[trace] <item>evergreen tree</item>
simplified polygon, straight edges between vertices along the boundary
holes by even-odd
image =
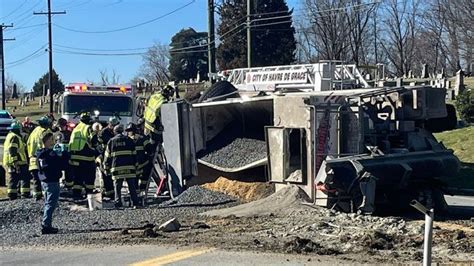
[[[295,60],[296,41],[294,36],[295,30],[292,24],[292,15],[293,11],[288,8],[285,0],[259,0],[254,2],[253,12],[251,17],[252,41],[253,47],[252,66],[257,67],[262,66],[281,65],[292,64]],[[247,13],[246,0],[223,0],[222,4],[218,8],[221,22],[218,27],[218,35],[223,37],[217,49],[217,59],[220,69],[227,69],[247,67],[247,41],[245,21]]]
[[[35,83],[33,87],[33,92],[35,96],[42,96],[43,92],[43,85],[47,86],[46,87],[46,90],[48,89],[48,74],[50,73],[46,73],[36,82]],[[52,77],[52,94],[64,91],[64,85],[62,81],[60,80],[58,75],[55,71],[53,68]]]
[[[177,81],[188,80],[197,77],[198,72],[201,79],[205,79],[208,75],[208,57],[205,45],[207,42],[207,32],[197,32],[192,28],[186,28],[188,29],[183,29],[172,37],[171,47],[170,52],[169,71],[171,75],[171,79]],[[193,47],[195,46],[200,46],[198,47],[186,49],[186,47]]]

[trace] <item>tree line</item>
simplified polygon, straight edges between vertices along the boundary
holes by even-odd
[[[461,69],[470,73],[472,69],[473,31],[472,33],[474,2],[469,0],[301,0],[295,10],[290,10],[285,0],[259,0],[254,2],[251,27],[253,47],[253,66],[263,66],[299,63],[313,63],[322,60],[334,60],[361,65],[385,64],[387,72],[394,76],[408,75],[410,71],[420,73],[423,64],[428,64],[431,73],[445,72],[451,74]],[[197,32],[191,28],[186,28],[177,33],[172,39],[170,45],[156,43],[145,55],[139,76],[151,82],[181,81],[196,78],[197,74],[203,79],[207,78],[207,32]],[[246,0],[221,0],[216,3],[218,16],[217,39],[217,63],[220,70],[247,66],[246,11]]]

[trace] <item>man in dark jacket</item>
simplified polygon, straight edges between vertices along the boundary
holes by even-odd
[[[126,130],[128,137],[134,141],[137,159],[137,167],[138,189],[138,193],[145,192],[150,176],[150,172],[145,172],[149,163],[149,158],[152,147],[151,143],[150,143],[149,139],[144,137],[138,133],[138,130],[136,125],[130,122],[127,126]]]
[[[38,171],[38,175],[44,195],[44,207],[42,223],[42,234],[56,234],[59,229],[52,227],[52,215],[58,203],[60,190],[59,181],[62,175],[62,171],[68,163],[69,157],[67,152],[55,149],[53,149],[54,142],[53,133],[49,132],[45,132],[42,137],[43,148],[38,150],[36,154]]]
[[[137,163],[135,145],[133,140],[124,135],[123,136],[124,129],[122,125],[116,125],[114,129],[115,136],[108,142],[104,156],[104,168],[107,173],[111,175],[114,182],[115,201],[115,205],[117,208],[122,207],[121,189],[123,185],[123,181],[126,180],[130,194],[134,207],[138,207],[139,205],[136,187],[136,177]]]
[[[100,154],[98,158],[99,163],[103,165],[104,159],[104,155],[108,142],[115,136],[114,131],[114,127],[120,123],[118,117],[110,117],[107,126],[101,130],[98,134],[99,150]],[[101,167],[100,167],[102,179],[103,179],[103,189],[102,193],[104,197],[111,198],[114,196],[114,189],[112,177]]]

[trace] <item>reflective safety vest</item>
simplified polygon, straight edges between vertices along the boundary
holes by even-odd
[[[91,134],[91,126],[84,123],[80,122],[74,129],[71,134],[69,145],[69,150],[71,154],[71,161],[94,161],[95,159],[94,151],[91,146],[91,140],[90,142]]]
[[[40,126],[37,126],[31,133],[28,138],[27,143],[27,150],[29,158],[29,170],[36,170],[38,169],[36,161],[36,151],[43,147],[42,142],[42,138],[43,134],[51,132],[51,130],[50,129],[46,129]]]
[[[137,177],[137,162],[135,146],[134,141],[128,137],[121,134],[111,139],[108,143],[104,156],[104,169],[110,173],[113,180],[118,180],[122,179],[135,178]]]
[[[160,115],[160,111],[162,104],[166,102],[166,99],[160,94],[162,93],[156,93],[151,96],[146,107],[145,108],[144,116],[145,124],[145,128],[150,131],[154,133],[158,133],[159,131],[157,127],[159,123]]]
[[[26,149],[25,144],[21,136],[13,132],[9,132],[4,142],[3,161],[3,165],[7,167],[11,167],[16,163],[19,165],[27,165],[27,160]],[[13,148],[17,151],[12,154],[10,151]]]

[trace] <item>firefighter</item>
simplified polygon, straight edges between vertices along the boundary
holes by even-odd
[[[144,134],[144,120],[140,118],[137,122],[137,134],[141,135],[144,139],[143,144],[147,161],[147,162],[143,168],[143,178],[147,180],[148,182],[151,175],[152,170],[153,166],[153,162],[156,148],[151,142],[150,136],[148,134],[148,136]]]
[[[114,189],[112,177],[103,169],[103,163],[104,155],[106,148],[108,142],[115,136],[114,131],[114,127],[119,124],[118,118],[114,117],[110,117],[108,123],[107,127],[103,128],[98,134],[99,150],[101,155],[99,157],[99,162],[101,165],[101,174],[103,182],[103,189],[102,193],[104,197],[112,198],[114,194]]]
[[[160,93],[156,93],[152,95],[149,99],[144,113],[145,127],[145,135],[149,136],[152,142],[156,147],[162,143],[162,136],[163,128],[160,117],[161,104],[168,102],[171,98],[175,90],[169,85],[161,89]]]
[[[31,120],[29,117],[25,117],[21,124],[22,124],[22,133],[24,141],[26,142],[29,136],[36,126]]]
[[[123,134],[124,129],[122,125],[116,125],[114,129],[115,136],[108,142],[104,156],[104,169],[111,175],[114,182],[115,202],[115,207],[118,208],[122,207],[121,188],[122,190],[123,182],[125,179],[127,182],[130,195],[134,207],[139,207],[138,197],[135,184],[137,175],[136,171],[137,165],[135,146],[134,141]]]
[[[133,123],[130,122],[127,126],[126,130],[128,137],[134,141],[137,158],[137,173],[138,189],[138,193],[145,191],[150,177],[149,173],[145,173],[145,169],[149,163],[149,157],[148,153],[150,152],[150,147],[151,145],[148,139],[143,136],[139,134],[137,126]]]
[[[33,197],[37,200],[39,200],[43,197],[42,192],[41,183],[38,176],[38,169],[36,161],[36,151],[42,147],[42,138],[43,134],[50,132],[51,121],[47,116],[43,116],[37,121],[39,125],[32,131],[28,138],[27,143],[27,150],[29,158],[29,168],[33,182],[33,193],[32,191]]]
[[[56,139],[58,140],[59,144],[63,144],[66,148],[68,150],[67,146],[70,140],[71,134],[71,132],[68,126],[67,120],[63,118],[59,118],[57,122],[57,126]],[[65,173],[64,185],[67,190],[72,190],[72,188],[74,184],[73,174],[72,169],[70,165],[66,165],[64,173]]]
[[[20,192],[22,197],[29,198],[30,196],[30,177],[28,171],[28,164],[26,152],[26,146],[21,134],[21,124],[14,120],[8,129],[11,130],[6,137],[4,144],[3,159],[3,165],[7,171],[7,174],[9,178],[7,193],[11,201],[18,197],[18,185],[20,185]]]
[[[74,199],[81,199],[83,187],[85,188],[86,194],[91,194],[94,189],[96,167],[95,162],[95,152],[91,143],[92,133],[91,125],[92,120],[90,115],[87,113],[82,113],[80,116],[80,123],[76,126],[72,132],[69,144],[69,149],[71,157],[70,162],[73,171],[74,181],[73,189],[72,190]]]

